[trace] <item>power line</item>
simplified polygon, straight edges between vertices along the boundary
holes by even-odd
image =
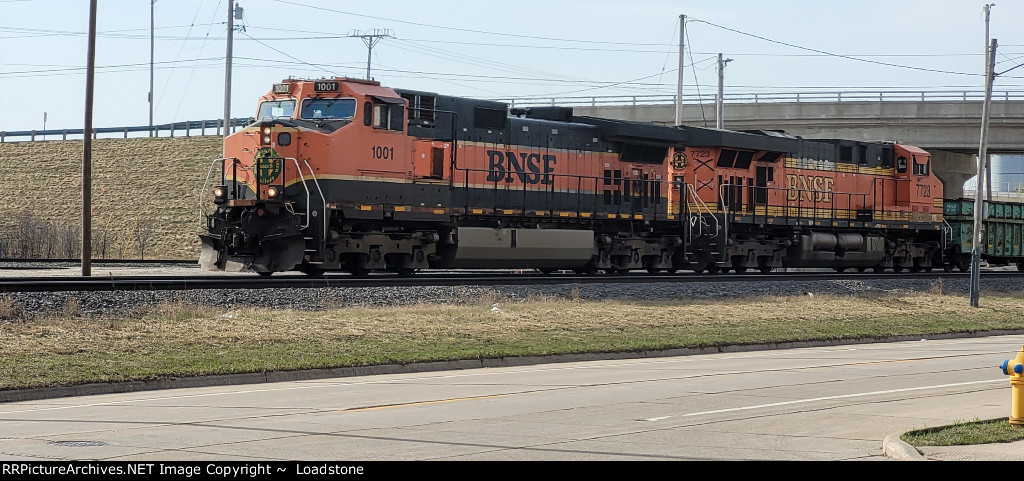
[[[979,76],[983,74],[950,71],[896,64],[878,61],[847,55],[843,55],[780,41],[719,25],[704,20],[694,19],[692,21],[702,23],[728,31],[765,41],[789,47],[813,52],[824,55],[851,60],[891,67],[930,72],[956,75]]]

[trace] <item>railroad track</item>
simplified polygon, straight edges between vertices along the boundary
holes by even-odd
[[[300,274],[268,277],[241,275],[171,276],[101,276],[0,277],[0,293],[23,292],[90,291],[145,291],[160,290],[311,288],[341,287],[463,286],[592,284],[693,283],[706,283],[798,281],[933,279],[968,279],[970,274],[963,272],[902,273],[854,273],[796,272],[764,274],[651,274],[595,275],[518,273],[422,273],[409,276],[390,274],[372,274],[365,276],[355,276],[344,274],[313,277]],[[1014,271],[985,271],[982,276],[987,279],[1015,278],[1020,279],[1024,274]]]

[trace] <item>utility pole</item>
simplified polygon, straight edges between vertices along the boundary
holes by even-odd
[[[154,53],[155,49],[154,44],[154,7],[156,0],[151,0],[151,14],[150,37],[150,78],[148,98],[149,108],[149,136],[152,137],[154,133],[153,123],[154,71]]]
[[[91,161],[93,113],[95,58],[96,19],[97,13],[97,0],[90,0],[90,8],[89,27],[87,53],[87,67],[85,100],[84,139],[84,146],[82,170],[82,216],[81,268],[83,277],[91,276]]]
[[[679,15],[679,29],[680,33],[679,42],[677,80],[677,90],[675,106],[675,126],[682,126],[682,99],[684,75],[684,49],[685,27],[685,15]]]
[[[724,70],[726,63],[732,61],[732,59],[725,59],[724,61],[720,52],[717,57],[718,79],[718,89],[716,99],[716,129],[724,129],[724,115],[723,99],[724,89]]]
[[[975,199],[973,223],[973,236],[972,243],[970,301],[972,307],[979,307],[980,289],[980,256],[983,239],[982,232],[985,204],[982,198],[982,183],[986,177],[988,169],[986,164],[987,154],[987,135],[990,113],[991,96],[995,75],[994,68],[997,40],[993,38],[986,54],[986,87],[982,113],[982,123],[978,161],[977,184]]]
[[[230,103],[231,99],[231,82],[233,47],[233,34],[235,27],[233,20],[237,19],[241,20],[243,16],[243,10],[236,1],[233,6],[229,0],[228,7],[227,42],[226,53],[225,87],[224,104],[224,129],[223,136],[226,137],[231,133]]]
[[[372,49],[382,38],[394,38],[393,31],[389,29],[374,29],[373,31],[367,32],[363,32],[356,30],[350,31],[348,37],[360,38],[368,48],[367,66],[366,73],[366,79],[371,81],[371,63]]]
[[[986,183],[986,200],[991,201],[993,200],[992,187],[991,161],[990,156],[986,155],[984,159],[985,165]],[[995,6],[995,3],[990,3],[983,6],[985,20],[985,43],[986,49],[990,44],[989,20],[991,7]],[[991,65],[993,81],[995,76],[994,67],[994,63]],[[986,55],[986,63],[988,66],[988,60]]]

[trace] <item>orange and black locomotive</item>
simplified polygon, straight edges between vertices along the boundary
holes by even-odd
[[[255,122],[225,139],[225,157],[214,164],[213,211],[206,216],[200,264],[215,271],[251,269],[262,274],[298,270],[314,275],[336,270],[360,274],[377,270],[407,273],[422,269],[495,268],[620,272],[737,271],[798,267],[871,270],[924,270],[949,265],[941,182],[932,174],[930,155],[919,148],[895,143],[802,139],[771,131],[738,132],[691,127],[671,127],[574,115],[568,107],[509,108],[505,103],[383,87],[375,81],[333,78],[314,80],[285,79],[260,99]]]

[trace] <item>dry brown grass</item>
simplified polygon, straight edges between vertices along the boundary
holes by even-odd
[[[565,299],[537,298],[513,301],[487,294],[470,303],[389,308],[348,307],[298,311],[244,308],[227,312],[176,300],[130,317],[82,318],[72,302],[59,311],[31,317],[19,317],[17,305],[0,296],[0,314],[17,320],[3,322],[0,332],[0,389],[24,387],[237,372],[335,367],[415,361],[610,351],[629,351],[797,341],[882,338],[897,335],[922,335],[1002,329],[1024,329],[1024,300],[1018,295],[987,295],[981,308],[973,308],[960,296],[888,292],[858,296],[800,296],[721,301],[676,299],[662,302],[581,301],[578,294]]]

